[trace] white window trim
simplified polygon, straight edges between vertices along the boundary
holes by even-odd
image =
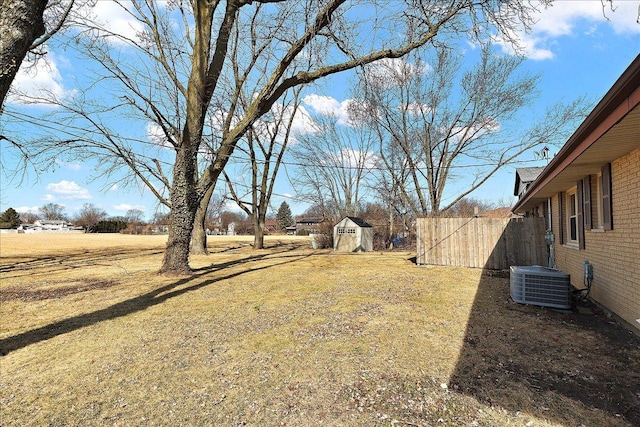
[[[578,219],[577,213],[578,211],[578,205],[577,187],[574,187],[566,191],[565,196],[565,204],[566,208],[565,213],[565,218],[562,220],[565,221],[566,233],[566,237],[564,245],[565,246],[578,249],[579,245],[578,238],[579,240],[579,228],[577,223]],[[575,227],[576,233],[576,238],[575,240],[571,238],[571,217],[572,219],[571,210],[571,196],[574,196],[574,200],[573,207],[574,213],[573,217],[575,218],[576,223]]]

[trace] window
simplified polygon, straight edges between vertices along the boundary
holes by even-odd
[[[561,238],[561,243],[566,244],[581,249],[585,249],[585,217],[584,213],[585,205],[585,184],[584,180],[578,180],[576,186],[567,191],[562,199],[561,208],[561,217],[564,224],[563,228],[567,227],[565,233]]]
[[[574,244],[578,244],[578,231],[577,214],[578,210],[576,189],[575,187],[570,190],[566,192],[567,226],[567,243]]]
[[[337,231],[339,235],[348,234],[356,234],[356,228],[351,228],[339,227]]]
[[[560,244],[566,244],[584,251],[586,242],[585,235],[585,229],[596,231],[596,230],[613,230],[612,209],[612,199],[611,164],[604,165],[598,175],[588,175],[577,181],[576,186],[564,192],[558,192],[558,199],[559,225],[558,234]]]
[[[586,176],[583,180],[584,217],[585,227],[588,230],[603,230],[604,228],[603,218],[604,218],[603,208],[602,171],[597,174]]]
[[[338,234],[356,234],[356,229],[352,227],[338,227]]]

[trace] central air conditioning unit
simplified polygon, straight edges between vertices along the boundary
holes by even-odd
[[[510,289],[511,297],[514,302],[563,309],[571,309],[571,291],[570,274],[559,270],[541,266],[510,266]]]

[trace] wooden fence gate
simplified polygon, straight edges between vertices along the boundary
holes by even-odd
[[[513,265],[548,265],[548,251],[545,239],[545,218],[531,218],[418,218],[417,223],[417,264],[460,266],[494,269],[507,269]]]

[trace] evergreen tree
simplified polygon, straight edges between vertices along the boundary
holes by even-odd
[[[276,219],[279,229],[283,230],[294,223],[292,213],[289,206],[286,202],[282,202],[280,206],[276,215]]]
[[[0,216],[0,228],[5,229],[11,229],[16,228],[21,225],[21,221],[20,216],[17,211],[10,207]]]

